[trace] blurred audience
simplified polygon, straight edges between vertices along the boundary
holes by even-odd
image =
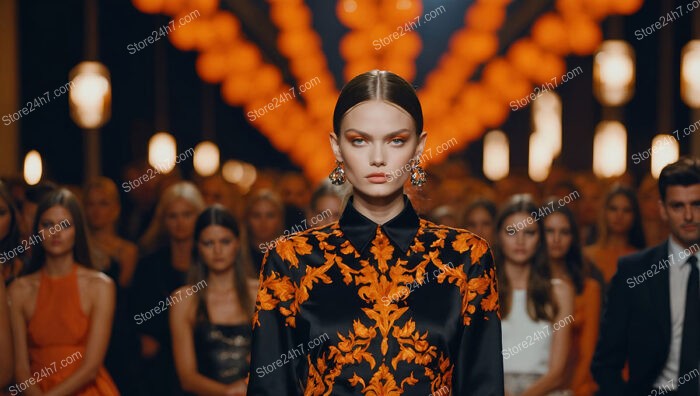
[[[336,222],[347,200],[347,189],[323,181],[314,189],[302,173],[260,169],[253,184],[240,187],[226,181],[221,174],[195,178],[197,184],[183,181],[179,170],[142,181],[151,168],[143,161],[129,164],[119,185],[105,176],[89,181],[83,188],[84,219],[77,196],[48,181],[29,187],[16,177],[11,187],[0,182],[0,260],[4,281],[0,288],[0,303],[0,389],[27,380],[50,361],[58,359],[67,342],[83,354],[76,363],[27,390],[25,394],[75,394],[77,387],[87,387],[92,394],[159,395],[209,394],[216,395],[245,395],[245,382],[249,367],[250,322],[257,291],[257,279],[265,253],[293,233]],[[670,236],[696,232],[692,217],[680,209],[693,193],[695,176],[667,176],[668,196],[650,175],[633,187],[630,175],[601,181],[588,171],[576,175],[557,165],[545,183],[534,183],[523,173],[515,172],[494,184],[471,176],[466,162],[453,156],[443,163],[428,167],[428,185],[421,187],[409,186],[406,191],[420,215],[435,222],[473,231],[492,245],[498,273],[503,325],[503,353],[507,395],[559,395],[588,396],[619,387],[618,379],[602,372],[610,368],[626,379],[619,356],[611,351],[619,343],[619,323],[630,309],[620,303],[622,285],[605,295],[606,285],[618,270],[618,265],[646,246],[671,244]],[[668,377],[680,355],[683,326],[678,308],[673,308],[667,365],[661,373],[629,368],[633,386]],[[70,218],[71,226],[37,244],[29,242],[31,236],[60,223],[60,217]],[[555,199],[571,197],[565,206],[557,206]],[[599,338],[601,311],[605,318]],[[536,197],[551,197],[540,203]]]
[[[446,225],[452,227],[459,227],[460,225],[458,213],[454,207],[450,205],[442,205],[432,210],[430,214],[429,219],[437,224],[441,224]]]
[[[20,254],[17,248],[21,245],[23,252],[28,246],[23,246],[21,239],[24,233],[19,230],[22,225],[22,220],[19,213],[9,192],[4,183],[0,182],[0,267],[2,270],[3,284],[8,285],[21,273],[23,265],[22,257],[25,257],[28,252]]]
[[[6,387],[9,386],[14,376],[14,352],[9,313],[9,307],[7,303],[7,296],[4,282],[0,282],[0,391]]]
[[[606,284],[609,283],[617,268],[618,259],[622,256],[627,255],[644,248],[645,242],[641,221],[641,215],[637,199],[634,191],[621,185],[612,187],[605,197],[603,209],[600,213],[598,227],[598,236],[594,244],[584,248],[584,253],[597,267],[602,273]]]
[[[603,192],[602,183],[591,173],[583,173],[578,175],[573,180],[579,194],[577,200],[575,208],[576,209],[577,221],[580,229],[583,247],[594,243],[598,236],[597,224],[602,207],[602,202]]]
[[[282,199],[284,206],[284,225],[285,229],[291,229],[302,226],[308,212],[311,193],[311,186],[307,179],[300,173],[296,172],[288,172],[283,174],[279,181],[276,190]]]
[[[138,250],[135,244],[120,237],[117,233],[117,226],[120,215],[121,207],[117,186],[112,180],[105,177],[99,177],[87,183],[83,193],[86,218],[94,251],[93,257],[97,257],[102,262],[99,268],[113,279],[116,284],[116,305],[111,338],[105,361],[105,366],[113,376],[116,383],[121,392],[125,394],[132,394],[136,391],[134,385],[137,375],[132,362],[138,358],[139,345],[135,336],[135,327],[128,310],[127,291],[133,276],[138,258]]]
[[[157,181],[149,178],[154,176],[154,172],[145,161],[134,161],[125,167],[122,177],[124,182],[120,185],[125,197],[124,214],[121,220],[122,222],[121,227],[124,237],[133,242],[138,241],[141,236],[145,231],[152,219],[158,197],[157,192]],[[144,175],[149,177],[148,181],[136,183],[137,180],[143,180]]]
[[[590,371],[590,367],[597,340],[602,306],[603,276],[591,263],[584,259],[582,252],[579,233],[573,212],[565,206],[558,207],[543,220],[547,246],[549,263],[552,279],[564,279],[572,285],[575,293],[574,302],[572,338],[567,374],[567,382],[564,388],[572,390],[574,396],[592,396],[595,392],[597,387]],[[550,206],[548,201],[544,206]]]
[[[265,253],[276,245],[277,240],[282,237],[286,237],[290,233],[289,229],[284,230],[284,205],[278,194],[270,190],[258,190],[249,197],[246,208],[246,222],[247,234],[249,237],[249,250],[256,274],[259,274]]]
[[[172,344],[167,314],[161,314],[172,304],[171,293],[186,284],[187,273],[192,266],[192,253],[194,245],[194,228],[197,217],[205,207],[204,200],[195,185],[189,182],[179,182],[166,189],[158,202],[153,220],[141,240],[141,248],[146,255],[139,261],[132,283],[132,288],[129,298],[130,312],[136,322],[136,330],[140,340],[140,354],[142,362],[142,380],[140,384],[140,393],[147,395],[177,395],[182,393],[177,378],[172,358]],[[159,381],[151,380],[158,377]]]
[[[235,217],[239,219],[243,217],[244,204],[243,197],[238,188],[238,187],[227,182],[220,173],[210,176],[201,178],[198,184],[206,205],[220,204],[227,208]]]
[[[465,209],[461,226],[475,233],[485,239],[489,244],[493,244],[495,239],[495,224],[497,212],[496,206],[492,201],[485,199],[477,199],[468,205]]]
[[[21,214],[24,221],[24,226],[20,228],[27,231],[25,232],[30,232],[32,229],[37,210],[38,204],[51,192],[58,187],[52,182],[42,182],[33,186],[28,186],[25,191],[25,199],[21,205]]]
[[[327,225],[338,220],[343,206],[343,201],[345,194],[342,188],[333,185],[328,181],[323,181],[314,191],[311,196],[310,203],[310,212],[307,216],[310,227],[315,227]]]
[[[669,234],[669,229],[667,223],[661,219],[659,208],[660,197],[657,182],[652,175],[647,175],[642,181],[637,191],[642,219],[642,225],[645,238],[646,246],[653,246],[665,241]]]
[[[117,224],[120,216],[121,206],[116,184],[108,178],[101,177],[87,183],[84,189],[84,201],[86,218],[94,247],[105,256],[109,263],[105,272],[109,273],[121,287],[127,287],[131,282],[138,258],[138,250],[136,244],[126,240],[117,235]]]

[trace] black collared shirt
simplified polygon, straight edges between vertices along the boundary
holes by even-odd
[[[495,267],[487,242],[467,230],[438,225],[418,217],[405,194],[405,207],[398,215],[380,226],[358,212],[349,201],[339,221],[326,226],[309,229],[283,240],[265,255],[254,317],[249,395],[422,395],[435,394],[470,395],[503,395],[503,365]]]
[[[382,225],[378,224],[366,217],[356,210],[353,204],[353,196],[350,197],[342,214],[338,222],[340,228],[345,236],[350,242],[359,252],[364,253],[376,233],[378,227],[396,247],[400,248],[405,253],[408,249],[416,234],[420,225],[420,219],[418,215],[415,211],[407,195],[403,194],[404,206],[402,211],[396,216]]]

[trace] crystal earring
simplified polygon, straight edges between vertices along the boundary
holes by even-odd
[[[410,169],[410,174],[411,184],[419,187],[423,185],[427,180],[426,173],[423,168],[419,165],[421,160],[412,159],[409,161]]]
[[[336,160],[336,167],[328,176],[330,180],[333,185],[341,185],[345,183],[346,179],[344,170],[342,166],[342,162]]]

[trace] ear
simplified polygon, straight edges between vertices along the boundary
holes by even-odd
[[[427,140],[427,133],[428,132],[424,131],[418,137],[419,141],[418,144],[414,153],[414,157],[418,159],[420,158],[424,150],[425,145]]]
[[[330,144],[335,157],[337,161],[343,162],[343,159],[338,140],[338,136],[334,133],[336,132],[331,131],[329,134]]]
[[[657,202],[658,202],[658,206],[659,212],[661,218],[664,222],[668,222],[668,218],[666,210],[664,203],[660,198]]]

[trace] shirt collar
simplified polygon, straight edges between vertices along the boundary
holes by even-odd
[[[681,246],[672,236],[669,236],[668,241],[668,253],[670,257],[672,254],[675,263],[684,264],[687,262],[688,258],[692,253],[700,260],[700,250],[694,250],[697,249],[691,246],[691,249],[686,249]],[[684,259],[680,259],[680,253],[683,252],[685,257]]]
[[[420,219],[413,207],[407,195],[403,193],[404,207],[400,213],[390,220],[381,225],[378,224],[366,217],[356,210],[353,205],[353,196],[350,197],[342,214],[339,220],[339,226],[344,235],[356,249],[360,254],[364,251],[375,236],[377,227],[380,227],[383,233],[387,236],[390,241],[405,253],[409,248],[417,232],[420,225]]]

